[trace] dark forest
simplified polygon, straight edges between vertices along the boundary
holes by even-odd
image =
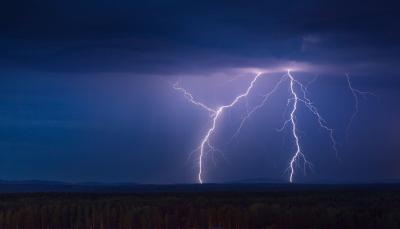
[[[136,228],[295,228],[400,228],[400,193],[393,191],[350,191],[325,190],[325,191],[247,192],[213,192],[191,193],[148,193],[126,194],[51,193],[19,194],[6,194],[1,196],[0,207],[0,228]]]

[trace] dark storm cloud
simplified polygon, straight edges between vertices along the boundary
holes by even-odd
[[[153,183],[193,182],[196,175],[195,161],[187,155],[198,143],[210,121],[208,115],[189,103],[167,83],[177,79],[201,101],[210,106],[216,106],[229,100],[247,85],[246,79],[232,76],[244,67],[248,76],[251,71],[267,68],[283,70],[293,66],[308,70],[313,74],[294,71],[299,80],[308,81],[314,74],[324,75],[310,86],[310,97],[333,128],[339,142],[344,144],[339,153],[344,163],[336,163],[335,153],[330,151],[326,136],[316,128],[314,117],[307,118],[305,110],[299,109],[299,127],[305,151],[315,166],[315,171],[306,177],[304,181],[333,180],[362,180],[399,178],[398,133],[400,111],[398,107],[400,78],[399,73],[400,36],[398,6],[394,1],[328,1],[320,0],[288,1],[248,1],[208,0],[200,1],[70,0],[14,0],[3,2],[0,7],[0,152],[0,179],[47,179],[77,181],[129,181]],[[217,147],[221,146],[232,166],[218,162],[218,167],[206,169],[211,181],[225,181],[257,177],[286,180],[284,172],[292,149],[292,140],[284,135],[285,143],[275,130],[281,126],[287,97],[287,87],[282,87],[266,108],[246,124],[241,135],[234,144],[225,146],[223,139],[232,137],[228,127],[237,126],[235,119],[241,117],[242,104],[230,112],[223,121],[214,140]],[[349,143],[344,140],[346,125],[354,108],[354,102],[343,73],[349,71],[354,88],[377,93],[378,97],[359,98],[359,112],[352,125]],[[262,94],[274,81],[274,74],[256,86]],[[218,78],[190,77],[202,75]],[[166,75],[171,78],[148,77]]]
[[[97,1],[14,1],[6,3],[1,9],[0,63],[14,64],[20,67],[41,71],[62,72],[133,72],[147,74],[205,73],[232,67],[266,67],[281,62],[293,61],[325,66],[361,71],[373,70],[380,71],[388,66],[395,66],[398,61],[398,41],[400,34],[396,24],[400,19],[395,11],[396,5],[390,2],[360,1],[286,1],[257,2],[241,1]]]

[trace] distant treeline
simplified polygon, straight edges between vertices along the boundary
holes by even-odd
[[[355,192],[347,191],[321,191],[319,192],[288,192],[246,193],[232,192],[175,194],[171,193],[145,194],[52,194],[9,194],[0,196],[0,228],[4,229],[13,228],[67,229],[89,228],[108,229],[121,228],[125,229],[134,228],[156,229],[160,228],[249,228],[253,229],[262,228],[400,228],[400,193],[385,191],[377,192],[359,191]]]

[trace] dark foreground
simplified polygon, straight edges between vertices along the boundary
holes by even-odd
[[[239,186],[235,188],[224,188],[219,186],[196,192],[194,186],[188,191],[142,191],[134,193],[116,192],[107,194],[103,193],[60,193],[56,192],[36,193],[0,194],[0,228],[101,228],[231,228],[400,228],[400,190],[398,185],[327,186],[289,186],[277,188],[260,188],[256,186]]]

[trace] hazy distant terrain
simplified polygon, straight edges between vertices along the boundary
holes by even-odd
[[[400,183],[395,182],[379,183],[345,184],[292,184],[284,183],[252,182],[250,181],[234,183],[210,184],[170,184],[166,185],[150,184],[124,183],[105,183],[93,182],[73,183],[53,181],[30,180],[22,181],[0,181],[0,193],[24,193],[47,192],[70,192],[105,193],[121,193],[172,192],[219,192],[223,191],[228,192],[240,192],[247,191],[251,192],[276,191],[315,191],[338,190],[400,190]]]

